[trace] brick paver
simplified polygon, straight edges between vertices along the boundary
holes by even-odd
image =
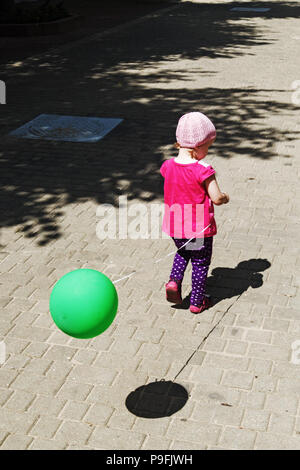
[[[7,359],[0,367],[0,448],[7,449],[300,449],[299,365],[292,361],[292,343],[300,338],[299,293],[299,191],[299,101],[295,100],[293,83],[300,79],[299,58],[300,39],[298,29],[300,6],[298,2],[264,2],[272,8],[267,14],[231,13],[229,3],[202,4],[196,1],[179,4],[106,34],[88,38],[25,60],[15,66],[1,66],[0,78],[7,82],[7,105],[1,107],[0,179],[2,184],[0,254],[0,340],[6,341]],[[129,206],[138,201],[162,203],[162,183],[158,169],[163,159],[172,156],[176,122],[180,115],[196,108],[210,115],[216,125],[219,136],[207,160],[216,168],[220,184],[231,196],[230,204],[215,208],[218,227],[207,287],[217,301],[211,309],[198,316],[165,303],[163,287],[170,271],[170,257],[154,266],[153,262],[175,248],[169,240],[98,240],[96,208],[102,203],[118,204],[118,195],[128,195]],[[115,322],[101,336],[90,340],[76,340],[58,331],[48,313],[48,299],[54,283],[69,270],[85,267],[98,269],[114,280],[142,267],[144,271],[117,284],[120,306]],[[125,118],[123,123],[98,144],[60,143],[12,139],[7,133],[41,113],[50,113]],[[187,404],[173,415],[154,419],[136,417],[124,405],[129,394],[141,386],[161,379],[174,380],[189,392]],[[185,279],[184,292],[188,294],[190,269]]]

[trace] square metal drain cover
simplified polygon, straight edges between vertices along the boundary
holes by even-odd
[[[76,116],[69,116],[49,114],[42,114],[10,133],[9,135],[23,138],[77,142],[95,142],[101,139],[123,121],[123,119],[111,118],[84,117]]]
[[[231,8],[230,11],[237,11],[260,12],[265,12],[270,10],[270,8],[252,7],[233,7],[235,8]]]

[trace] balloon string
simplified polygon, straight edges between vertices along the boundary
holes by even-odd
[[[163,260],[172,255],[173,255],[183,248],[191,241],[197,237],[192,237],[186,242],[178,249],[169,253],[163,257],[158,259],[153,263],[155,264]],[[144,269],[140,269],[140,270],[133,271],[133,272],[125,276],[114,281],[111,282],[114,284],[115,284],[122,281],[123,280],[128,278],[137,273],[144,272]],[[209,224],[200,232],[199,233],[199,234],[205,231],[211,224]]]

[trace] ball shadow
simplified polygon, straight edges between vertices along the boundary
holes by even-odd
[[[150,383],[139,387],[128,395],[125,404],[128,410],[133,414],[139,417],[148,418],[160,418],[170,416],[183,408],[187,401],[189,396],[187,390],[182,386],[171,381],[165,381],[163,380]]]

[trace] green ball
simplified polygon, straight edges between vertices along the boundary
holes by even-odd
[[[73,337],[85,339],[92,338],[104,332],[111,324],[116,316],[118,304],[118,298],[116,289],[110,279],[101,272],[91,269],[77,269],[63,276],[55,285],[50,296],[50,313],[57,327],[67,334]]]

